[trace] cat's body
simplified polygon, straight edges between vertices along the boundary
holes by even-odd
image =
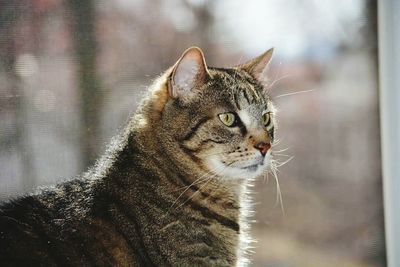
[[[262,116],[266,123],[264,110],[272,110],[268,97],[262,94],[262,85],[257,80],[256,63],[264,68],[270,57],[270,53],[243,67],[246,71],[242,70],[206,68],[200,50],[193,48],[188,50],[176,65],[159,78],[124,131],[112,141],[107,152],[92,169],[78,178],[5,203],[0,206],[0,266],[214,266],[226,266],[245,265],[244,253],[247,245],[244,196],[247,183],[252,179],[262,174],[268,164],[269,150],[273,137],[273,128],[259,130],[249,117]],[[239,110],[237,117],[229,111]],[[252,142],[249,147],[244,142]]]
[[[99,166],[92,171],[97,172],[95,179],[90,175],[85,179],[76,179],[45,190],[36,195],[24,197],[2,207],[0,215],[1,239],[1,262],[18,263],[25,259],[26,266],[36,262],[44,266],[60,265],[83,266],[133,266],[145,266],[192,265],[209,262],[202,257],[209,257],[210,262],[214,261],[216,266],[226,266],[233,265],[235,258],[235,249],[223,245],[229,240],[233,247],[237,242],[239,227],[237,222],[238,210],[238,201],[225,202],[217,197],[212,199],[215,208],[208,208],[191,200],[179,209],[172,204],[182,191],[177,189],[191,184],[185,179],[191,175],[175,171],[172,163],[156,159],[132,143],[118,153],[114,159],[107,162],[108,166]],[[221,232],[221,236],[206,235],[209,227]],[[230,209],[229,215],[219,215],[218,210],[222,208]],[[204,193],[198,196],[206,199]],[[189,193],[195,190],[194,186]]]

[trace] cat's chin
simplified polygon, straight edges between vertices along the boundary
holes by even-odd
[[[249,180],[257,178],[265,173],[269,165],[269,157],[265,157],[262,161],[242,167],[232,166],[227,165],[217,158],[212,158],[207,161],[207,165],[210,170],[216,175],[224,179],[229,180],[235,179],[236,180]]]

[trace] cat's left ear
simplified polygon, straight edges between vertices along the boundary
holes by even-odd
[[[174,66],[171,75],[169,79],[168,90],[170,97],[174,98],[178,98],[185,101],[189,99],[196,94],[200,86],[204,84],[207,75],[209,75],[205,60],[204,55],[200,48],[196,47],[191,47],[184,52],[181,57]]]
[[[274,48],[270,48],[269,50],[257,57],[245,63],[238,66],[236,67],[243,70],[244,70],[250,74],[256,79],[260,82],[263,83],[267,80],[267,71],[269,63],[271,60],[273,53]]]

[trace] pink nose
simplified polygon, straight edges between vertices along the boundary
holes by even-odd
[[[262,156],[265,156],[267,152],[271,147],[271,144],[270,143],[260,142],[254,146],[257,149],[261,152]]]

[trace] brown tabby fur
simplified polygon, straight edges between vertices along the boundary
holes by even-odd
[[[183,101],[170,95],[171,79],[175,66],[164,73],[150,89],[138,110],[121,134],[112,140],[108,150],[88,172],[77,178],[4,203],[0,207],[0,266],[228,266],[243,265],[244,246],[240,240],[245,228],[243,213],[244,205],[242,201],[246,179],[223,179],[212,173],[203,159],[206,152],[212,149],[228,147],[238,153],[242,153],[238,147],[245,141],[260,138],[272,142],[273,130],[268,134],[265,130],[251,131],[243,126],[233,130],[224,126],[215,115],[218,110],[237,110],[246,106],[272,107],[260,80],[253,73],[252,65],[229,69],[209,68],[193,99]],[[206,182],[196,179],[210,177]]]

